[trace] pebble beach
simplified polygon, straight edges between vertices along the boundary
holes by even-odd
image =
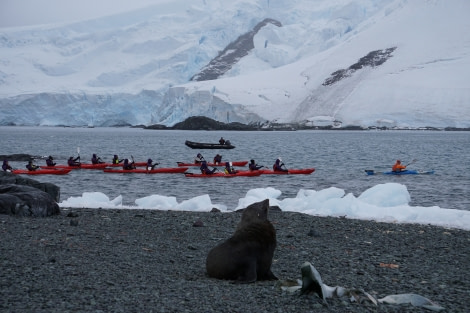
[[[376,305],[370,302],[352,303],[346,298],[328,300],[326,306],[316,295],[301,295],[284,291],[280,287],[282,281],[301,279],[300,266],[307,261],[314,265],[327,285],[363,289],[378,299],[393,294],[414,293],[428,298],[449,312],[468,312],[470,297],[470,231],[424,225],[383,223],[332,217],[319,217],[296,213],[271,211],[269,217],[277,231],[277,245],[271,270],[281,280],[241,284],[210,278],[205,274],[205,258],[211,248],[232,235],[242,213],[161,211],[153,210],[62,209],[60,215],[46,218],[35,218],[0,215],[0,312],[9,312],[432,312],[427,309],[410,305]]]

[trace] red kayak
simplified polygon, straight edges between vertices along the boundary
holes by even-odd
[[[106,167],[122,167],[123,165],[122,161],[121,163],[116,164],[112,163],[105,163],[106,165]],[[148,164],[145,162],[134,162],[135,166],[140,167],[145,166]]]
[[[233,174],[227,174],[223,172],[216,172],[212,174],[192,173],[185,173],[186,178],[187,177],[205,178],[218,177],[234,177],[245,176],[250,177],[255,176],[259,176],[261,175],[260,171],[238,171],[237,173]]]
[[[67,174],[72,170],[70,169],[45,169],[41,168],[34,171],[16,169],[11,172],[14,174],[18,174],[37,175],[42,175],[46,174],[53,175],[63,175]]]
[[[122,169],[118,169],[106,168],[102,170],[106,173],[142,173],[147,174],[168,173],[184,173],[189,168],[185,167],[178,167],[174,168],[156,168],[152,170],[142,169],[135,169],[127,170],[120,168]]]
[[[262,172],[260,173],[263,175],[274,175],[301,174],[310,174],[314,172],[316,170],[313,168],[307,168],[303,169],[288,169],[288,172],[269,170],[271,169],[262,169],[256,171]]]
[[[78,166],[61,165],[49,166],[39,166],[43,169],[68,169],[72,170],[73,169],[103,169],[107,167],[109,163],[89,164],[91,163],[82,163]]]
[[[177,162],[178,166],[189,167],[200,167],[201,164],[199,163],[191,163]],[[248,163],[248,161],[234,161],[233,163],[232,161],[232,166],[242,167],[247,165]],[[207,162],[207,165],[211,167],[224,166],[225,166],[225,162],[217,163]]]

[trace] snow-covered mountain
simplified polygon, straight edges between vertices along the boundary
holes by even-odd
[[[124,13],[76,23],[0,29],[0,125],[35,125],[106,126],[132,124],[162,124],[170,126],[191,116],[202,115],[224,122],[305,122],[315,126],[340,122],[345,125],[417,127],[470,127],[470,18],[470,0],[236,0],[232,1],[210,0],[191,1],[175,0]]]

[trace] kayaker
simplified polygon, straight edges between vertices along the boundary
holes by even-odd
[[[255,163],[255,160],[252,159],[250,160],[249,169],[252,171],[261,169],[263,166],[261,166]]]
[[[49,166],[55,166],[56,164],[57,163],[53,162],[53,158],[54,157],[50,156],[46,159],[46,165]]]
[[[112,160],[112,164],[118,164],[124,161],[122,158],[120,161],[118,155],[114,155]]]
[[[393,164],[392,171],[395,172],[400,172],[406,169],[406,166],[401,164],[401,161],[399,160],[398,159],[394,165]]]
[[[216,168],[213,168],[211,171],[209,168],[206,161],[202,161],[201,164],[200,169],[202,174],[210,175],[214,173],[216,170]]]
[[[220,154],[216,154],[216,155],[213,160],[214,163],[216,164],[220,164],[222,160],[222,156]]]
[[[284,163],[282,163],[282,159],[280,158],[281,157],[277,158],[273,166],[273,170],[275,171],[279,171],[286,172],[289,171],[281,166],[284,166]]]
[[[9,164],[8,160],[5,159],[3,162],[2,167],[3,171],[7,172],[11,172],[13,170],[12,168]]]
[[[135,163],[133,162],[130,163],[128,159],[124,159],[123,168],[125,170],[131,170],[136,168],[135,165]]]
[[[194,162],[197,164],[202,163],[204,160],[205,162],[205,160],[201,153],[198,153],[196,157]]]
[[[235,174],[238,172],[233,168],[232,163],[233,162],[226,162],[225,164],[225,168],[224,170],[225,174]]]
[[[31,159],[26,166],[26,168],[30,171],[34,171],[38,169],[40,168],[37,165],[33,164],[33,162]]]
[[[91,160],[92,164],[99,164],[104,163],[101,159],[99,156],[98,158],[96,154],[93,154]]]
[[[79,156],[75,158],[74,159],[72,155],[68,160],[68,162],[67,160],[68,166],[73,167],[78,167],[82,164],[79,162],[76,161],[79,160],[80,160],[80,156]]]
[[[219,144],[224,145],[225,144],[225,140],[222,136],[219,140]]]
[[[147,161],[146,167],[148,171],[153,170],[159,163],[157,162],[153,164],[152,165],[153,160],[149,158]]]

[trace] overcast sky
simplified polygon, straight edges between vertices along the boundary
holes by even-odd
[[[126,11],[136,8],[144,7],[154,3],[167,2],[172,0],[0,0],[0,28],[4,27],[8,27],[65,22],[70,22],[103,16]]]

